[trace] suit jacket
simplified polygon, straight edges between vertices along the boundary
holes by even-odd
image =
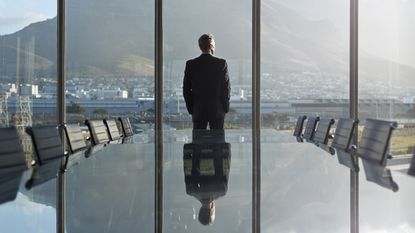
[[[192,116],[193,120],[208,120],[220,118],[223,118],[229,110],[230,86],[228,70],[226,61],[223,59],[217,58],[209,54],[202,54],[202,55],[194,59],[187,61],[185,71],[183,85],[183,93],[188,111]]]

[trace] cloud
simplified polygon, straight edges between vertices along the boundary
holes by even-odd
[[[13,33],[31,24],[32,23],[42,21],[47,19],[48,18],[46,15],[37,13],[26,13],[24,16],[20,17],[8,17],[0,16],[0,35]],[[1,6],[1,1],[0,3],[0,8]]]

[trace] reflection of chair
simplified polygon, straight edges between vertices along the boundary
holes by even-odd
[[[129,118],[121,118],[120,116],[119,121],[120,121],[123,133],[124,138],[125,137],[129,137],[134,135],[134,134]]]
[[[111,141],[115,141],[120,139],[121,137],[120,133],[119,131],[115,120],[110,120],[104,119],[104,123],[108,131],[108,134]]]
[[[91,141],[93,145],[103,144],[104,143],[108,143],[110,140],[108,136],[107,130],[105,125],[104,125],[103,121],[97,120],[86,120],[85,123],[85,125],[87,125],[90,132],[91,137]]]
[[[304,122],[307,118],[307,116],[303,115],[305,116],[300,116],[298,117],[295,129],[293,135],[294,136],[296,137],[298,142],[302,142],[303,134],[303,130]]]
[[[390,170],[385,167],[387,163],[390,139],[391,139],[392,132],[397,126],[396,122],[387,121],[371,119],[366,119],[365,125],[357,151],[358,155],[362,160],[367,180],[378,184],[394,191],[398,191],[398,185],[393,181]]]
[[[225,137],[224,130],[216,129],[214,130],[193,130],[192,133],[192,139],[193,143],[200,144],[205,144],[224,143],[225,141]]]
[[[330,130],[335,121],[333,120],[335,119],[323,118],[321,119],[320,120],[317,129],[316,129],[313,141],[318,145],[327,145],[329,137]]]
[[[100,145],[96,145],[88,148],[85,152],[85,157],[91,157],[98,153],[100,151],[105,148],[106,144],[98,144]]]
[[[359,170],[357,159],[351,151],[352,141],[357,126],[359,121],[357,119],[356,121],[352,119],[340,118],[337,123],[333,141],[331,146],[336,152],[332,151],[332,154],[336,153],[339,163],[344,165],[355,171]]]
[[[2,204],[9,201],[13,201],[16,197],[19,190],[19,188],[21,180],[23,174],[23,170],[19,172],[14,172],[10,174],[3,174],[1,178],[0,179],[0,204]],[[3,170],[2,173],[4,172]]]
[[[17,131],[15,127],[11,127],[9,128],[0,128],[0,194],[0,204],[10,201],[15,199],[18,191],[21,179],[23,173],[27,167],[24,154],[22,150],[19,137]]]
[[[65,135],[66,135],[69,148],[71,154],[86,148],[88,146],[87,145],[81,131],[79,124],[68,124],[64,126]]]
[[[309,117],[307,121],[307,122],[304,133],[304,139],[308,142],[312,142],[314,138],[315,132],[315,130],[320,119],[319,117]]]
[[[58,128],[55,126],[39,126],[35,127],[30,127],[26,128],[26,132],[31,136],[39,164],[42,165],[50,161],[63,157],[65,154],[64,148],[59,134]]]
[[[25,158],[17,131],[15,127],[8,128],[1,128],[0,131],[0,177],[5,174],[7,174],[24,170],[28,167],[27,166]]]
[[[415,176],[415,156],[413,156],[410,167],[408,171],[408,174],[414,176]]]
[[[26,182],[25,185],[26,189],[30,189],[35,186],[42,184],[52,179],[56,178],[61,169],[62,160],[60,159],[55,159],[50,161],[46,164],[41,166],[34,167],[32,171],[31,176]]]

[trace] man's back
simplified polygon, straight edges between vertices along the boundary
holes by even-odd
[[[229,111],[229,93],[230,89],[228,71],[226,61],[223,59],[217,58],[209,54],[202,54],[202,55],[194,59],[187,61],[186,65],[184,81],[183,87],[183,91],[189,113],[193,114],[193,120],[208,120],[214,118],[223,118],[225,114]]]

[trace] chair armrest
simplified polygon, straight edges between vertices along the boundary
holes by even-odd
[[[349,149],[348,151],[350,152],[350,155],[354,156],[358,156],[357,155],[358,146],[353,144],[352,144]]]
[[[37,165],[37,161],[36,160],[32,160],[30,163],[31,167],[35,167]]]

